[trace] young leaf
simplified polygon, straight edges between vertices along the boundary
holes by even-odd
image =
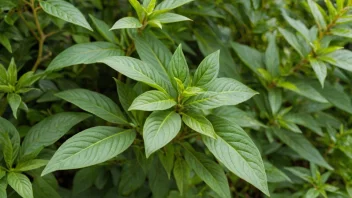
[[[193,80],[192,82],[194,86],[198,86],[201,87],[206,85],[213,81],[218,75],[220,66],[219,59],[220,51],[217,51],[209,55],[204,59],[203,60],[198,67],[194,75]]]
[[[324,82],[327,75],[327,67],[325,63],[321,61],[315,59],[311,59],[309,60],[312,67],[316,75],[317,76],[322,87],[324,87]]]
[[[69,131],[73,126],[86,119],[91,115],[84,113],[62,112],[64,113],[59,113],[46,118],[32,127],[27,133],[23,141],[22,146],[22,156],[25,156],[37,151],[37,150],[42,148],[53,144]]]
[[[139,20],[133,17],[125,17],[120,19],[112,26],[113,27],[109,30],[123,29],[128,28],[141,28],[143,26],[139,21]]]
[[[90,43],[77,44],[72,46],[62,52],[57,56],[54,59],[50,64],[47,69],[47,71],[51,71],[61,69],[69,66],[81,64],[89,64],[96,63],[97,61],[106,57],[115,56],[120,56],[124,54],[124,53],[120,48],[115,45],[111,43],[105,42],[94,42]]]
[[[7,93],[7,100],[12,110],[13,114],[13,115],[17,120],[17,111],[22,101],[21,96],[17,94],[13,93],[9,93],[8,95]]]
[[[216,132],[216,139],[210,138],[203,136],[203,140],[205,144],[218,160],[222,162],[229,170],[241,178],[245,180],[253,185],[264,193],[269,196],[269,193],[265,171],[263,162],[259,151],[254,143],[243,129],[242,129],[237,125],[224,119],[217,117],[212,116],[210,119],[213,125]]]
[[[26,198],[33,198],[32,185],[28,177],[20,173],[10,172],[7,176],[7,181],[8,183],[21,197]]]
[[[194,112],[188,112],[182,114],[182,119],[185,124],[193,130],[204,135],[208,136],[212,138],[216,138],[216,135],[213,127],[211,123],[208,119],[201,115],[198,115]]]
[[[192,20],[184,16],[178,14],[172,13],[162,13],[164,14],[156,15],[156,16],[151,18],[150,20],[156,20],[163,24],[179,22],[184,21],[190,21]]]
[[[146,156],[149,157],[153,153],[167,144],[178,134],[181,128],[181,118],[176,112],[172,111],[154,111],[146,120],[143,129],[143,137],[145,144],[145,148]]]
[[[170,108],[176,105],[177,104],[174,99],[169,96],[169,95],[159,91],[153,90],[144,93],[136,98],[131,105],[128,110],[130,111],[133,110],[154,111],[161,110],[165,110]]]
[[[281,89],[275,88],[273,89],[269,89],[268,94],[268,98],[271,109],[273,115],[276,115],[279,110],[280,110],[282,103],[282,93]]]
[[[288,146],[299,154],[303,158],[316,164],[331,170],[333,169],[325,160],[321,155],[317,149],[313,147],[313,145],[301,134],[297,133],[293,133],[289,131],[282,129],[274,128],[273,130],[275,134],[275,135],[279,137],[281,141],[288,145]]]
[[[17,80],[17,67],[13,58],[12,58],[7,71],[7,79],[9,84],[14,86]]]
[[[132,57],[115,56],[111,56],[113,57],[108,57],[100,60],[99,63],[100,62],[104,63],[112,68],[128,77],[137,81],[140,81],[165,93],[167,93],[170,88],[171,84],[165,80],[165,79],[152,69],[153,67],[148,64],[137,59],[131,58]]]
[[[23,172],[36,169],[46,165],[48,162],[48,160],[36,159],[32,160],[31,160],[17,164],[15,170],[21,172]]]
[[[51,15],[59,18],[68,22],[78,25],[87,29],[93,31],[93,30],[83,15],[76,7],[69,3],[63,0],[49,0],[45,1],[40,1],[40,5],[43,10],[47,13]]]
[[[189,179],[190,169],[186,161],[181,158],[177,158],[174,166],[173,172],[176,183],[181,195],[183,195],[183,193],[186,187],[189,182]]]
[[[139,2],[138,0],[129,0],[130,4],[132,5],[136,12],[138,16],[140,22],[141,21],[142,21],[144,16],[145,15],[143,15],[145,11],[144,10],[142,6]]]
[[[0,34],[0,43],[11,53],[12,53],[12,49],[10,41],[8,37],[2,34]]]
[[[148,4],[146,5],[148,6],[144,6],[148,9],[146,9],[148,14],[151,14],[153,11],[156,5],[157,1],[158,0],[149,0]]]
[[[98,126],[83,131],[75,135],[62,144],[61,146],[55,153],[43,171],[41,175],[45,175],[54,171],[59,170],[75,169],[80,168],[86,167],[104,162],[116,156],[126,150],[133,142],[136,136],[135,131],[122,129],[115,127]]]
[[[187,84],[190,79],[189,73],[189,69],[187,63],[187,62],[182,51],[182,47],[180,44],[174,53],[168,65],[167,70],[168,73],[173,83],[174,81],[172,80],[175,78],[180,79],[183,84],[187,85]],[[174,87],[176,87],[175,83],[174,83]]]
[[[318,25],[318,27],[324,30],[327,28],[327,27],[324,17],[320,11],[319,9],[319,5],[315,2],[312,0],[308,0],[308,4],[310,8],[312,13],[315,20]]]
[[[184,144],[185,152],[185,158],[187,163],[205,183],[219,195],[221,196],[219,197],[229,198],[231,197],[228,182],[224,172],[221,166],[210,159],[204,154],[194,151],[192,147],[188,144]]]
[[[280,72],[279,68],[280,64],[280,59],[279,54],[276,43],[276,35],[272,34],[268,36],[269,43],[265,53],[265,64],[267,69],[271,75],[271,76],[275,77],[279,76]]]
[[[56,96],[65,100],[77,106],[82,109],[91,113],[109,122],[119,124],[128,124],[127,120],[116,103],[109,98],[102,94],[88,90],[84,89],[69,89],[71,90],[64,91],[56,94]]]

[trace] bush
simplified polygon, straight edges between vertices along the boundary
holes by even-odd
[[[95,0],[1,0],[0,5],[0,42],[2,47],[0,51],[0,197],[47,198],[80,198],[153,197],[157,198],[198,197],[352,197],[352,80],[352,55],[349,44],[352,38],[351,26],[352,22],[351,0],[215,0],[142,0],[121,0],[117,1]]]

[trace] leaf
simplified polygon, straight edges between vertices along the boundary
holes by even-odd
[[[313,41],[310,36],[310,33],[307,27],[299,20],[292,19],[292,18],[288,16],[285,10],[282,10],[282,14],[286,21],[303,36],[307,42],[311,42]]]
[[[84,113],[62,112],[64,113],[59,113],[48,117],[43,120],[32,127],[27,133],[23,141],[22,146],[22,156],[25,156],[31,154],[39,149],[52,145],[54,143],[67,133],[73,126],[86,119],[91,115]]]
[[[279,70],[280,63],[280,59],[278,49],[276,43],[276,35],[272,34],[268,36],[269,43],[265,53],[265,64],[267,69],[271,75],[271,76],[276,77],[280,75],[280,68]]]
[[[185,124],[193,130],[204,135],[208,136],[212,138],[216,138],[216,135],[213,127],[211,123],[208,119],[201,115],[199,115],[194,112],[187,112],[182,114],[182,119]]]
[[[5,35],[1,34],[0,35],[0,42],[7,50],[8,51],[11,53],[12,53],[12,49],[9,38],[8,39]]]
[[[20,173],[11,172],[7,174],[7,179],[8,183],[21,197],[26,198],[33,198],[32,185],[28,177]]]
[[[195,152],[191,146],[187,144],[183,144],[185,152],[185,158],[187,163],[204,182],[221,197],[229,198],[231,197],[228,182],[225,174],[221,166],[210,159],[205,155],[201,153],[197,152]]]
[[[10,138],[8,134],[6,133],[1,133],[0,136],[0,143],[3,154],[4,160],[6,164],[7,168],[11,168],[16,157],[12,143]]]
[[[190,2],[195,1],[193,0],[164,0],[164,1],[157,5],[155,9],[155,10],[159,10],[168,11],[174,9]]]
[[[22,101],[21,96],[17,94],[13,93],[9,93],[8,95],[7,93],[7,100],[10,106],[13,113],[13,115],[17,120],[17,112],[20,105]]]
[[[113,27],[109,30],[123,29],[128,28],[141,28],[143,26],[139,21],[139,20],[133,17],[125,17],[120,19],[112,26]]]
[[[186,190],[187,185],[189,182],[189,180],[190,168],[186,162],[186,161],[181,158],[177,158],[174,166],[173,172],[176,183],[181,195],[183,195],[184,190]]]
[[[51,71],[61,69],[69,66],[81,64],[89,64],[96,63],[97,61],[106,57],[123,55],[124,53],[120,48],[115,45],[111,43],[105,42],[92,42],[90,43],[77,44],[70,47],[62,52],[57,56],[54,59],[50,64],[47,69],[47,71]]]
[[[273,89],[269,89],[268,94],[268,98],[271,109],[272,114],[275,115],[277,114],[281,107],[282,103],[282,93],[281,89],[275,88]]]
[[[156,16],[151,18],[150,20],[154,20],[158,21],[163,24],[179,22],[184,21],[190,21],[192,20],[184,16],[178,14],[172,13],[162,13],[164,14],[156,15]]]
[[[169,144],[164,148],[163,152],[161,149],[158,153],[158,156],[160,161],[168,175],[169,180],[171,177],[171,172],[173,168],[174,164],[175,150],[174,145],[170,144]]]
[[[14,86],[17,80],[17,67],[13,58],[12,58],[8,68],[7,71],[7,80],[10,85]]]
[[[348,38],[352,38],[352,30],[344,28],[333,28],[329,31],[334,35]]]
[[[182,51],[182,45],[180,44],[174,53],[168,65],[167,70],[171,80],[172,80],[175,78],[180,79],[182,83],[186,85],[189,83],[190,77],[188,65],[185,57]],[[174,82],[174,87],[178,87],[175,84]]]
[[[133,142],[136,136],[135,131],[122,129],[116,127],[98,126],[83,131],[73,136],[61,145],[59,149],[55,153],[43,171],[41,175],[45,175],[54,171],[59,170],[64,170],[81,168],[86,167],[104,162],[116,156],[126,150]]]
[[[268,162],[264,162],[265,169],[267,177],[268,182],[273,183],[277,183],[284,182],[289,181],[287,182],[292,182],[290,178],[283,172],[279,169],[270,163]]]
[[[51,15],[59,18],[68,22],[78,25],[87,29],[93,31],[93,30],[81,12],[75,7],[71,4],[63,0],[49,0],[45,1],[40,1],[40,5],[43,10],[47,13]]]
[[[283,116],[283,117],[286,121],[304,126],[321,136],[323,136],[323,133],[318,122],[310,115],[305,113],[289,113]]]
[[[153,70],[153,66],[144,62],[140,61],[140,60],[129,57],[117,56],[111,56],[113,57],[108,57],[100,60],[99,62],[104,63],[106,64],[120,73],[121,73],[128,77],[137,81],[140,81],[165,93],[169,92],[166,90],[170,90],[170,86],[169,82],[165,81],[162,76],[161,76]]]
[[[138,0],[129,0],[130,4],[132,5],[136,12],[138,16],[140,22],[141,20],[142,22],[145,12],[145,11],[142,6],[139,2]]]
[[[94,185],[94,183],[100,172],[101,168],[97,166],[91,166],[93,167],[89,167],[78,170],[75,175],[73,179],[73,187],[72,191],[73,195],[76,195],[87,190]]]
[[[0,118],[0,138],[4,135],[9,137],[12,145],[13,155],[13,161],[17,156],[19,151],[20,145],[20,136],[17,130],[12,123],[5,119],[1,117]]]
[[[279,28],[279,32],[283,35],[287,42],[299,53],[301,57],[305,57],[306,54],[304,50],[303,50],[301,45],[298,39],[297,39],[296,35],[295,35],[289,31],[281,28]]]
[[[168,95],[162,92],[154,90],[152,90],[144,93],[136,98],[131,105],[128,110],[130,111],[133,110],[154,111],[161,110],[165,110],[170,108],[176,105],[177,104],[175,100]]]
[[[109,122],[117,124],[129,124],[125,117],[116,103],[106,96],[102,94],[88,90],[84,89],[71,89],[66,91],[55,94],[56,96],[73,104],[84,110],[89,112]]]
[[[280,140],[286,144],[293,150],[297,152],[300,156],[309,161],[326,168],[330,170],[334,170],[333,169],[325,160],[321,155],[317,149],[313,147],[313,146],[302,134],[289,132],[288,130],[274,128],[273,131],[275,135],[279,137]]]
[[[92,15],[89,15],[95,27],[101,36],[108,41],[112,43],[116,43],[116,41],[118,41],[117,37],[115,35],[112,31],[109,31],[109,26],[103,21],[97,18]]]
[[[238,56],[244,64],[250,68],[253,72],[257,73],[257,70],[260,68],[264,68],[264,58],[262,53],[253,48],[248,47],[248,46],[233,42],[232,41],[231,45],[233,49],[234,49]]]
[[[36,177],[34,178],[33,187],[34,197],[37,198],[48,198],[46,197],[55,198],[61,198],[61,197],[57,191],[57,189],[53,185],[50,180],[53,177],[54,181],[56,182],[56,180],[54,176],[51,177],[46,177]]]
[[[319,5],[315,2],[312,0],[308,0],[308,4],[310,8],[316,23],[318,24],[318,27],[325,30],[327,27],[327,25],[324,19],[324,17],[322,13],[321,13],[319,9]]]
[[[148,178],[150,190],[152,191],[153,197],[154,198],[163,198],[167,197],[168,194],[171,186],[171,182],[168,177],[168,176],[164,170],[158,158],[154,158],[152,166],[154,168],[151,168],[148,172]]]
[[[316,75],[317,76],[322,87],[324,87],[324,82],[327,75],[327,67],[325,63],[321,61],[315,59],[311,59],[309,60],[312,67]]]
[[[324,56],[328,57],[327,58],[323,60],[328,63],[336,66],[349,71],[352,71],[352,52],[348,50],[339,50],[335,51]]]
[[[146,174],[141,167],[137,161],[136,160],[134,161],[130,161],[130,163],[126,163],[123,167],[122,170],[121,179],[119,183],[118,190],[122,195],[128,195],[132,193],[134,191],[139,188],[145,183],[146,175]]]
[[[7,186],[7,181],[5,176],[4,178],[0,179],[0,197],[5,197],[3,198],[7,197],[7,190],[6,192]]]
[[[194,86],[198,86],[201,87],[206,85],[213,81],[218,75],[220,66],[219,59],[220,52],[219,50],[211,54],[204,58],[202,62],[200,64],[195,72],[192,83],[193,83]]]
[[[153,153],[167,144],[178,134],[181,128],[181,118],[176,112],[172,111],[154,111],[146,120],[143,129],[143,137],[145,144],[145,148],[146,156],[149,157]]]
[[[237,125],[224,119],[217,117],[209,117],[214,127],[216,134],[216,139],[210,138],[203,136],[203,140],[205,144],[208,148],[218,160],[222,162],[229,170],[241,178],[250,183],[260,190],[268,196],[269,196],[269,192],[267,182],[264,166],[260,153],[258,149],[254,143],[244,130]]]
[[[37,169],[41,167],[46,165],[48,162],[48,160],[36,159],[32,160],[31,160],[24,162],[20,162],[22,163],[17,164],[15,170],[21,172],[23,172],[31,170]]]

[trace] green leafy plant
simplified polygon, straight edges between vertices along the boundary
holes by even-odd
[[[0,157],[0,197],[22,198],[139,197],[172,198],[189,197],[352,197],[352,102],[352,54],[351,49],[352,0],[234,0],[125,0],[115,1],[93,0],[1,0],[0,5]]]

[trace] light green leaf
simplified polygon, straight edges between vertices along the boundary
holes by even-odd
[[[116,41],[118,41],[117,37],[115,35],[112,31],[109,31],[109,26],[103,21],[97,18],[92,15],[89,15],[96,29],[103,38],[112,43],[116,43]]]
[[[31,183],[27,176],[26,176],[23,174],[13,172],[9,172],[7,176],[7,181],[8,183],[21,197],[26,198],[33,198],[32,184]]]
[[[15,63],[14,58],[12,58],[8,68],[7,71],[7,79],[9,84],[13,86],[14,86],[17,80],[17,67]]]
[[[145,11],[142,6],[139,2],[138,0],[129,0],[130,4],[132,5],[136,12],[138,16],[140,22],[141,21],[142,21],[145,14]]]
[[[331,170],[333,169],[325,160],[321,155],[317,149],[301,134],[297,133],[293,133],[289,131],[282,129],[274,128],[273,131],[274,132],[276,136],[278,136],[280,140],[286,144],[293,150],[297,152],[300,156],[309,161],[326,168]]]
[[[205,92],[202,88],[196,87],[188,87],[182,92],[182,96],[186,97],[190,97],[193,96],[198,95]]]
[[[279,28],[279,32],[283,35],[287,42],[299,53],[301,57],[305,57],[306,53],[305,52],[302,48],[303,48],[300,43],[296,36],[297,35],[295,35],[289,31],[281,28]]]
[[[345,28],[333,28],[329,31],[334,35],[348,38],[352,38],[352,30]]]
[[[125,17],[120,19],[112,26],[113,27],[109,30],[123,29],[130,28],[141,28],[143,26],[139,21],[139,20],[133,17]]]
[[[317,23],[318,27],[324,30],[327,28],[327,24],[326,23],[323,15],[320,11],[319,9],[319,5],[315,2],[312,0],[308,0],[308,4],[310,8],[316,23]]]
[[[228,182],[225,174],[223,168],[212,160],[208,158],[205,154],[194,151],[192,147],[188,144],[184,144],[185,152],[185,158],[187,163],[204,182],[221,197],[227,198],[231,198]]]
[[[20,136],[17,130],[13,125],[12,123],[5,119],[1,117],[0,118],[0,138],[4,135],[9,137],[11,141],[13,153],[13,161],[17,156],[19,151],[20,145]]]
[[[4,66],[0,63],[0,83],[3,84],[7,84],[7,79],[8,81],[7,75],[8,77],[7,71]]]
[[[164,79],[159,73],[155,72],[155,71],[151,65],[134,58],[129,57],[117,56],[111,56],[113,57],[108,57],[100,60],[99,62],[105,63],[106,64],[112,68],[128,77],[137,81],[140,81],[165,93],[169,92],[166,90],[170,90],[171,84],[165,80]]]
[[[146,120],[143,129],[143,137],[145,144],[145,148],[146,156],[149,157],[153,153],[167,144],[177,135],[181,128],[181,118],[176,112],[172,111],[154,111]]]
[[[324,87],[324,82],[327,75],[327,67],[325,63],[321,61],[314,59],[310,59],[309,61],[316,75],[317,76],[322,87]]]
[[[322,130],[319,125],[319,124],[314,118],[314,117],[308,114],[304,113],[289,113],[283,116],[284,120],[285,120],[289,122],[304,126],[321,136],[323,136],[323,134]]]
[[[62,52],[57,56],[54,59],[50,64],[47,69],[47,71],[55,70],[74,65],[83,64],[89,64],[96,63],[97,61],[106,57],[123,55],[124,53],[120,48],[115,45],[111,43],[105,42],[94,42],[90,43],[77,44],[72,46]]]
[[[352,52],[348,50],[338,50],[336,51],[335,51],[326,55],[324,55],[328,58],[322,60],[336,66],[349,71],[352,71]]]
[[[193,130],[204,135],[208,136],[212,138],[216,138],[216,135],[213,127],[210,121],[206,118],[205,117],[194,112],[187,112],[182,114],[182,119],[185,124]]]
[[[15,171],[23,172],[36,169],[46,165],[48,162],[48,160],[36,159],[32,160],[31,160],[24,162],[22,162],[16,165]]]
[[[159,4],[156,6],[155,10],[162,10],[166,12],[166,11],[174,9],[190,2],[195,1],[193,0],[165,0],[163,1]]]
[[[13,115],[17,120],[17,112],[20,105],[22,101],[21,96],[17,94],[13,93],[8,93],[7,96],[7,100],[10,106],[13,113]]]
[[[169,109],[177,104],[175,100],[169,96],[169,95],[159,91],[153,90],[144,93],[136,98],[133,102],[131,106],[129,107],[129,111],[134,110],[152,111],[163,110]]]
[[[182,51],[182,47],[180,44],[174,53],[168,65],[167,70],[167,71],[172,81],[174,78],[180,79],[183,84],[187,85],[189,82],[190,78],[188,65],[184,55]],[[175,84],[174,82],[174,87],[178,87]]]
[[[210,119],[214,127],[216,134],[216,139],[210,138],[203,135],[203,140],[205,144],[217,159],[223,163],[229,170],[241,178],[250,183],[267,195],[269,196],[269,192],[267,182],[264,166],[260,153],[258,149],[254,143],[244,130],[237,125],[224,119],[217,117],[212,116]]]
[[[183,195],[184,190],[186,190],[187,185],[189,182],[189,180],[190,168],[186,162],[186,161],[181,158],[177,158],[174,166],[173,172],[176,183],[181,195]]]
[[[200,64],[195,72],[192,83],[193,83],[194,86],[200,86],[198,87],[204,86],[208,84],[214,80],[218,75],[220,66],[219,59],[220,52],[219,50],[211,54],[204,58],[202,62]]]
[[[72,89],[55,94],[56,96],[65,100],[77,106],[82,109],[91,113],[109,122],[119,124],[129,124],[125,117],[116,103],[106,96],[102,94],[88,90],[84,89]]]
[[[63,112],[64,113],[59,113],[48,117],[43,120],[32,127],[27,133],[22,144],[22,156],[25,156],[37,151],[37,150],[53,144],[69,131],[73,126],[86,119],[91,116],[85,113]]]
[[[45,1],[40,1],[40,5],[43,10],[47,13],[51,15],[59,18],[68,22],[78,25],[87,29],[93,31],[93,30],[83,15],[76,7],[69,3],[63,0],[49,0]]]
[[[8,134],[9,133],[0,133],[0,143],[3,154],[4,160],[6,164],[7,168],[11,168],[16,157],[14,152],[14,148],[13,148],[11,140]]]
[[[269,89],[268,94],[268,98],[271,109],[272,114],[275,116],[280,109],[282,104],[282,93],[281,89],[275,88],[273,89]]]
[[[248,66],[253,72],[258,73],[258,71],[256,71],[260,68],[264,68],[264,59],[263,54],[255,49],[248,46],[233,42],[232,41],[231,45],[233,49],[234,49],[238,56],[246,66]]]
[[[1,34],[0,35],[0,43],[11,53],[12,53],[12,49],[9,38],[8,39],[5,35]]]
[[[276,35],[272,34],[268,36],[269,43],[265,53],[265,64],[267,69],[271,75],[271,76],[276,77],[280,74],[280,68],[279,70],[280,63],[280,59],[278,49],[276,43]]]
[[[81,168],[86,167],[104,162],[116,156],[126,150],[133,142],[136,136],[135,131],[122,129],[116,127],[98,126],[83,131],[73,136],[61,145],[59,149],[55,153],[43,171],[41,175],[45,175],[54,171],[59,170],[64,170]]]
[[[156,15],[156,16],[151,18],[151,20],[156,20],[163,24],[179,22],[184,21],[190,21],[192,20],[184,16],[178,14],[172,13],[162,13],[164,14]]]

